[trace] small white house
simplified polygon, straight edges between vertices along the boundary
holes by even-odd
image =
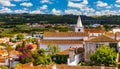
[[[107,36],[103,35],[96,37],[85,41],[85,47],[84,45],[85,50],[85,54],[84,57],[86,62],[89,62],[91,60],[89,59],[90,53],[94,53],[97,49],[98,48],[102,45],[104,45],[104,44],[109,46],[110,47],[115,48],[116,52],[117,51],[119,50],[118,46],[119,48],[118,43],[118,41]]]
[[[120,28],[113,28],[112,31],[114,33],[120,32]]]

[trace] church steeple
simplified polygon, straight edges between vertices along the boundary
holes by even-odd
[[[77,25],[77,27],[83,27],[82,24],[82,22],[80,16],[78,16]]]
[[[78,16],[77,24],[75,28],[75,32],[84,32],[84,28],[82,24],[82,22],[80,16]]]

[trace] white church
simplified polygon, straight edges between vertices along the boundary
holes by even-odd
[[[60,46],[61,50],[62,51],[63,51],[70,48],[80,48],[78,47],[84,48],[84,59],[87,63],[90,59],[89,60],[89,56],[91,52],[95,52],[97,49],[98,48],[103,44],[105,44],[111,47],[111,46],[115,48],[117,50],[119,50],[120,43],[118,39],[117,41],[116,38],[111,38],[111,37],[105,35],[105,31],[101,29],[88,29],[84,28],[84,25],[83,27],[82,22],[80,16],[78,16],[78,18],[77,23],[75,27],[75,31],[73,32],[44,32],[43,37],[44,38],[40,40],[40,48],[46,49],[49,44],[54,44]],[[115,35],[113,36],[115,37]]]
[[[93,37],[101,35],[103,32],[104,34],[104,31],[99,29],[84,29],[84,25],[83,27],[82,22],[80,17],[79,15],[77,23],[75,27],[75,31],[73,32],[44,32],[43,37],[44,38],[40,40],[40,48],[42,48],[46,49],[49,44],[55,44],[59,46],[60,46],[61,50],[63,50],[67,49],[71,47],[76,47],[74,48],[79,47],[83,47],[84,43],[84,41],[90,39],[88,38]]]

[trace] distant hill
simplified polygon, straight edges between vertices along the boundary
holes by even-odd
[[[64,23],[72,24],[76,24],[77,18],[77,16],[75,15],[62,15],[58,16],[49,14],[0,14],[0,22],[11,23],[17,24],[20,23],[46,23],[57,24],[61,23],[59,24],[66,24]],[[120,26],[120,16],[115,15],[113,16],[102,16],[96,17],[98,16],[94,17],[96,16],[92,17],[88,16],[81,16],[81,17],[83,24],[89,24],[87,25],[92,24],[96,24],[94,23],[103,24],[119,24]]]

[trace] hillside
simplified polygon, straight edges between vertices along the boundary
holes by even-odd
[[[60,24],[58,23],[62,24],[66,23],[71,24],[76,24],[77,18],[77,16],[75,15],[62,15],[58,16],[49,14],[50,15],[44,14],[0,14],[0,22],[11,23],[16,23],[14,24],[19,23],[49,23],[54,24],[52,23],[56,24]],[[81,16],[81,18],[83,22],[83,24],[89,24],[87,25],[96,23],[103,24],[107,24],[105,23],[110,24],[120,24],[120,16],[103,16],[95,17],[85,16]]]

